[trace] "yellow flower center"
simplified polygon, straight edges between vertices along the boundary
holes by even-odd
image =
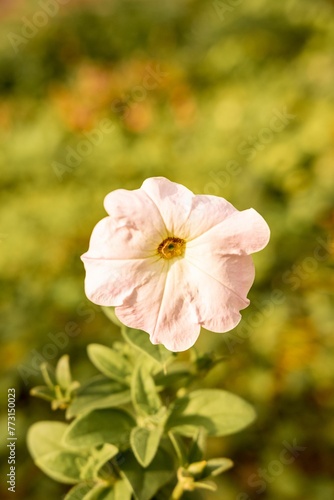
[[[177,257],[183,256],[185,250],[186,244],[185,240],[179,238],[173,237],[168,237],[160,244],[158,248],[158,252],[161,256],[163,258],[168,260]]]

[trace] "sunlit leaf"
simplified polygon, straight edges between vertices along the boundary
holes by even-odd
[[[163,369],[157,373],[154,374],[154,379],[156,386],[167,387],[177,383],[181,384],[186,379],[192,376],[193,369],[190,363],[183,362],[181,363],[174,363],[167,366],[166,369]]]
[[[108,347],[102,345],[96,344],[90,344],[87,349],[88,355],[90,359],[97,369],[106,376],[114,380],[123,384],[126,384],[127,378],[131,371],[131,366],[127,360],[119,353]]]
[[[141,467],[132,453],[128,451],[124,453],[124,460],[121,466],[121,474],[127,481],[131,487],[136,500],[150,500],[158,490],[172,479],[175,473],[173,459],[166,450],[159,448],[155,457],[149,466],[146,468]]]
[[[127,327],[122,327],[122,334],[125,340],[131,345],[146,355],[152,358],[163,366],[174,354],[167,350],[164,346],[160,345],[154,345],[149,341],[149,336],[146,332],[139,330],[132,329]]]
[[[216,476],[226,471],[232,467],[233,467],[233,461],[228,458],[214,458],[207,461],[206,466],[203,472],[203,477],[210,476]]]
[[[156,389],[153,378],[144,363],[138,363],[134,370],[131,382],[131,395],[133,404],[138,413],[145,415],[151,415],[157,413],[162,406],[161,401]]]
[[[53,479],[62,483],[69,484],[77,484],[81,479],[80,473],[81,467],[85,461],[85,457],[76,452],[66,451],[54,451],[43,456],[35,460],[36,465],[46,474]]]
[[[90,412],[76,419],[70,424],[63,437],[63,443],[66,445],[81,448],[86,448],[106,443],[114,444],[115,446],[122,445],[128,442],[131,430],[136,424],[133,418],[126,412],[120,409],[98,409]]]
[[[64,499],[65,500],[84,500],[86,494],[89,493],[94,485],[94,483],[88,484],[90,483],[79,483],[69,490],[66,495]]]
[[[140,427],[136,427],[131,431],[130,440],[131,447],[138,461],[143,467],[147,467],[153,459],[157,451],[162,433],[163,429],[159,427],[151,429]]]
[[[30,394],[33,396],[38,397],[47,401],[51,401],[55,398],[54,390],[46,386],[36,386],[30,390]]]
[[[49,453],[56,451],[68,450],[62,443],[62,438],[69,425],[62,422],[52,421],[41,421],[34,424],[29,428],[27,436],[27,445],[31,455],[35,460]]]
[[[67,355],[63,355],[59,360],[56,367],[56,377],[57,381],[61,388],[61,389],[65,390],[69,388],[71,385],[72,379],[70,369],[69,360],[69,356]]]
[[[82,480],[97,480],[99,477],[99,472],[102,467],[112,458],[119,452],[118,448],[111,444],[105,443],[102,448],[98,449],[92,448],[85,464],[81,467],[80,476]]]
[[[171,428],[175,431],[191,437],[198,427],[204,427],[209,435],[216,436],[225,436],[239,431],[251,423],[255,417],[255,413],[252,407],[245,401],[239,397],[228,392],[217,389],[205,389],[191,392],[186,396],[176,400],[170,416],[166,424],[167,428]]]
[[[77,392],[66,413],[66,417],[69,419],[80,414],[86,413],[94,409],[116,407],[128,403],[131,399],[130,391],[127,386],[120,384],[101,375],[94,377],[80,387]]]

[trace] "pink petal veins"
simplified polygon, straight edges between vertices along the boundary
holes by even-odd
[[[152,282],[138,288],[133,295],[120,307],[116,308],[115,312],[119,319],[130,327],[142,329],[150,334],[152,344],[164,344],[166,348],[174,352],[183,351],[191,347],[197,339],[200,332],[200,328],[193,305],[197,291],[193,289],[191,282],[187,273],[188,269],[184,259],[177,259],[171,264],[167,263],[164,272],[160,276],[156,276]]]
[[[163,266],[161,260],[158,261],[152,258],[142,259],[115,260],[90,258],[85,254],[82,258],[86,270],[85,287],[86,296],[94,303],[105,306],[117,306],[123,304],[125,300],[133,294],[136,289],[148,284],[151,286],[154,282],[155,278],[161,274]]]
[[[208,230],[221,223],[230,216],[236,212],[238,212],[230,203],[223,198],[220,198],[216,196],[206,195],[197,195],[193,197],[191,209],[188,219],[186,220],[182,229],[182,237],[186,238],[188,242],[207,232]]]
[[[247,294],[254,280],[254,266],[251,257],[246,255],[244,256],[230,255],[219,258],[203,259],[200,253],[188,251],[186,256],[186,260],[190,267],[189,272],[192,277],[193,286],[198,287],[199,291],[198,299],[196,303],[196,310],[198,321],[201,325],[210,330],[216,332],[225,332],[235,327],[239,322],[241,318],[239,311],[245,308],[249,305]]]
[[[262,250],[267,244],[270,237],[270,231],[267,224],[260,214],[253,209],[235,212],[227,218],[187,244],[187,249],[193,249],[201,246],[201,252],[206,255],[210,255],[218,252],[218,255],[236,254],[241,255],[249,254]]]
[[[194,197],[193,193],[182,185],[172,182],[162,177],[150,178],[143,182],[142,188],[159,210],[164,221],[169,234],[175,236],[182,237],[182,229],[189,216],[192,206],[192,202]]]

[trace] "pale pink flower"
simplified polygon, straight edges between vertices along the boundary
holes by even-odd
[[[263,249],[269,241],[270,232],[267,223],[254,209],[239,211],[223,198],[209,195],[195,195],[185,187],[161,177],[147,179],[139,189],[132,191],[121,189],[112,192],[106,196],[104,203],[108,216],[101,220],[94,229],[91,237],[89,250],[82,257],[86,270],[85,290],[88,298],[94,303],[105,306],[116,306],[115,313],[124,325],[149,332],[152,344],[162,344],[171,351],[182,351],[188,349],[196,342],[202,326],[214,332],[225,332],[235,327],[241,319],[240,311],[249,305],[247,294],[254,280],[254,266],[250,254]]]

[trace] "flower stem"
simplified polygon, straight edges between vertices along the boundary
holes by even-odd
[[[186,458],[179,444],[177,439],[174,434],[170,431],[169,430],[168,435],[177,455],[179,462],[180,465],[184,465]]]
[[[171,499],[174,500],[179,500],[182,496],[184,491],[182,485],[178,482],[174,489],[172,493]]]

